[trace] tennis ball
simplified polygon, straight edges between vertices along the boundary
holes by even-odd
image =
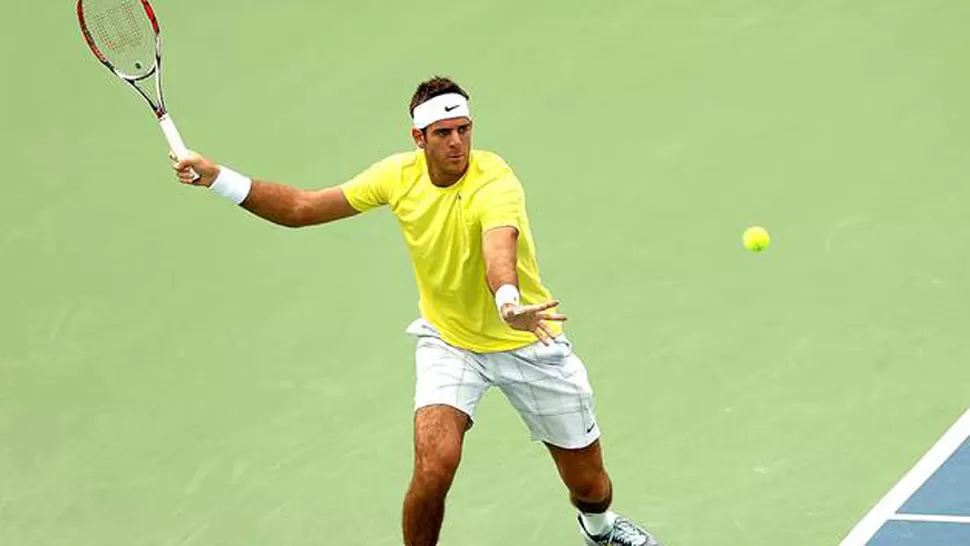
[[[743,245],[749,250],[755,252],[760,252],[766,249],[770,243],[770,237],[767,231],[762,226],[753,226],[744,231],[743,238]]]

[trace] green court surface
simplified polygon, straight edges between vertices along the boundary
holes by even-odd
[[[454,77],[472,93],[477,146],[502,153],[525,184],[543,275],[571,318],[569,332],[591,372],[618,509],[651,527],[670,546],[833,546],[968,407],[970,345],[965,331],[970,272],[970,107],[970,4],[960,0],[693,0],[422,2],[180,2],[157,0],[165,43],[167,101],[188,145],[246,173],[305,187],[336,185],[387,154],[409,149],[407,104],[415,83],[437,72]],[[402,331],[418,311],[410,266],[392,215],[387,209],[326,227],[295,232],[267,224],[198,189],[179,187],[169,169],[164,141],[142,99],[97,64],[80,37],[71,1],[33,3],[2,32],[2,154],[6,181],[0,204],[0,544],[6,546],[399,545],[399,510],[410,472],[413,342]],[[579,544],[572,514],[551,463],[497,391],[484,400],[452,495],[442,543],[448,546]],[[751,224],[764,224],[774,236],[771,249],[757,256],[740,247],[741,232]]]

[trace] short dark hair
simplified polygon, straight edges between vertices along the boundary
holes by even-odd
[[[414,110],[417,106],[437,96],[453,93],[457,93],[466,99],[470,99],[469,95],[454,81],[448,78],[440,76],[435,76],[430,79],[419,84],[413,95],[410,103],[409,114],[413,117]]]

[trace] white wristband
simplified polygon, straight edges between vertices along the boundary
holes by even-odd
[[[504,284],[495,293],[495,299],[496,305],[500,313],[503,307],[507,304],[513,304],[518,307],[520,300],[520,294],[516,286],[509,284]]]
[[[215,181],[211,184],[210,189],[217,194],[239,205],[245,200],[251,190],[252,180],[224,166],[220,166],[220,171]]]

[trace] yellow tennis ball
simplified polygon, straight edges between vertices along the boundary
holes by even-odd
[[[743,238],[743,245],[749,250],[755,252],[760,252],[766,249],[770,243],[770,237],[767,231],[762,226],[753,226],[744,231]]]

